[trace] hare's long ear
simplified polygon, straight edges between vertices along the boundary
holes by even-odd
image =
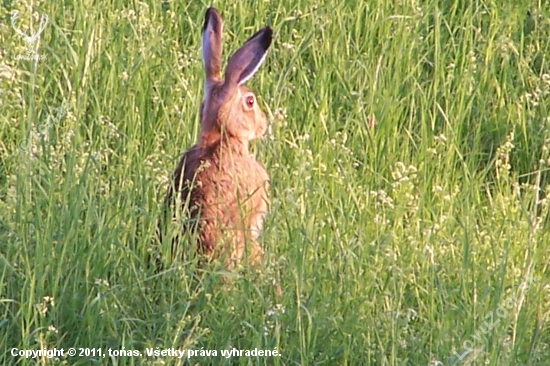
[[[267,53],[267,51],[271,44],[273,30],[269,27],[264,27],[247,40],[244,45],[233,54],[229,59],[225,74],[225,81],[227,85],[242,85],[252,77],[257,71],[263,62]]]
[[[202,33],[202,55],[207,82],[220,81],[221,63],[221,41],[223,22],[219,13],[215,8],[211,7],[206,10],[205,17]]]

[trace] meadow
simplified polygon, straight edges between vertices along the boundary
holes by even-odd
[[[0,365],[284,365],[550,365],[550,201],[550,3],[546,1],[443,0],[245,1],[73,1],[5,0],[0,8]],[[160,247],[164,268],[158,272],[151,263],[155,230],[169,178],[181,153],[195,143],[204,81],[200,45],[204,10],[216,5],[224,19],[224,58],[266,23],[274,28],[274,41],[263,66],[249,83],[270,119],[269,135],[253,144],[254,153],[271,174],[271,209],[260,240],[266,252],[264,272],[257,274],[245,267],[228,274],[216,266],[198,272],[195,259],[168,261],[169,248]],[[142,356],[85,355],[30,359],[12,355],[12,349],[37,350],[69,347],[140,351]],[[33,44],[35,58],[25,59],[29,44],[11,25],[14,11],[20,12],[15,26],[29,35],[38,30],[44,13],[49,20]],[[277,350],[278,356],[221,356],[221,350]],[[156,349],[194,350],[192,357],[146,355]],[[284,291],[279,298],[272,288],[277,280]],[[221,282],[221,275],[232,276],[230,289]],[[200,350],[217,350],[217,356],[208,356]]]

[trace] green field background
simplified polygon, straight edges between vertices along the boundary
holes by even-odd
[[[348,1],[270,0],[246,1],[129,1],[115,0],[13,1],[0,2],[0,365],[265,365],[550,365],[550,201],[550,5],[549,1],[445,0]],[[249,83],[270,120],[269,135],[253,144],[253,153],[271,174],[271,209],[260,241],[266,252],[264,270],[259,274],[242,267],[230,274],[230,285],[222,281],[220,267],[197,271],[195,259],[172,261],[163,256],[163,269],[158,273],[151,263],[154,234],[168,180],[181,153],[194,144],[199,128],[198,109],[203,96],[203,74],[200,47],[204,10],[214,4],[224,19],[224,60],[258,29],[267,24],[274,28],[274,40],[264,65]],[[144,357],[69,357],[29,359],[11,356],[12,348],[36,350],[71,347],[138,350]],[[30,34],[37,30],[43,13],[50,19],[34,44],[39,60],[24,60],[28,43],[11,25],[13,11],[20,12],[15,27]],[[146,348],[196,350],[196,357],[146,357]],[[281,356],[221,357],[220,350],[275,350]],[[201,356],[199,350],[217,350],[218,357]],[[284,293],[279,298],[272,287],[278,280]]]

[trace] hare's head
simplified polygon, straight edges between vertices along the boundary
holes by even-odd
[[[236,139],[247,146],[249,141],[264,135],[267,128],[267,120],[264,112],[260,109],[255,95],[243,85],[257,72],[264,59],[272,40],[272,29],[268,27],[263,28],[257,32],[250,38],[229,58],[224,77],[221,77],[221,54],[222,20],[218,11],[211,7],[206,12],[202,35],[202,51],[205,73],[205,95],[201,107],[201,139],[205,142],[220,139],[223,134]]]

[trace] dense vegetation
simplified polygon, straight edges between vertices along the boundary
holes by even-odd
[[[159,274],[148,260],[167,182],[179,156],[196,140],[203,79],[199,37],[206,4],[188,1],[5,1],[0,7],[0,329],[0,364],[34,365],[38,361],[12,356],[11,349],[91,348],[137,350],[144,356],[39,358],[39,365],[176,365],[182,360],[172,356],[146,356],[150,349],[197,350],[187,364],[259,365],[547,365],[550,358],[549,212],[550,176],[550,3],[539,1],[351,0],[320,3],[309,0],[214,2],[224,18],[224,53],[226,57],[258,28],[270,23],[276,34],[265,65],[249,83],[271,119],[270,135],[254,144],[254,152],[270,173],[272,203],[261,241],[266,251],[266,269],[259,275],[244,268],[232,274],[231,286],[221,284],[219,267],[197,272],[195,260],[165,262]],[[50,19],[33,45],[36,57],[25,59],[28,43],[10,24],[14,10],[19,12],[17,28],[38,30],[43,13]],[[280,356],[223,357],[220,350],[277,350]],[[280,299],[273,290],[273,279],[280,282],[284,292]],[[218,356],[201,356],[199,350],[217,350]]]

